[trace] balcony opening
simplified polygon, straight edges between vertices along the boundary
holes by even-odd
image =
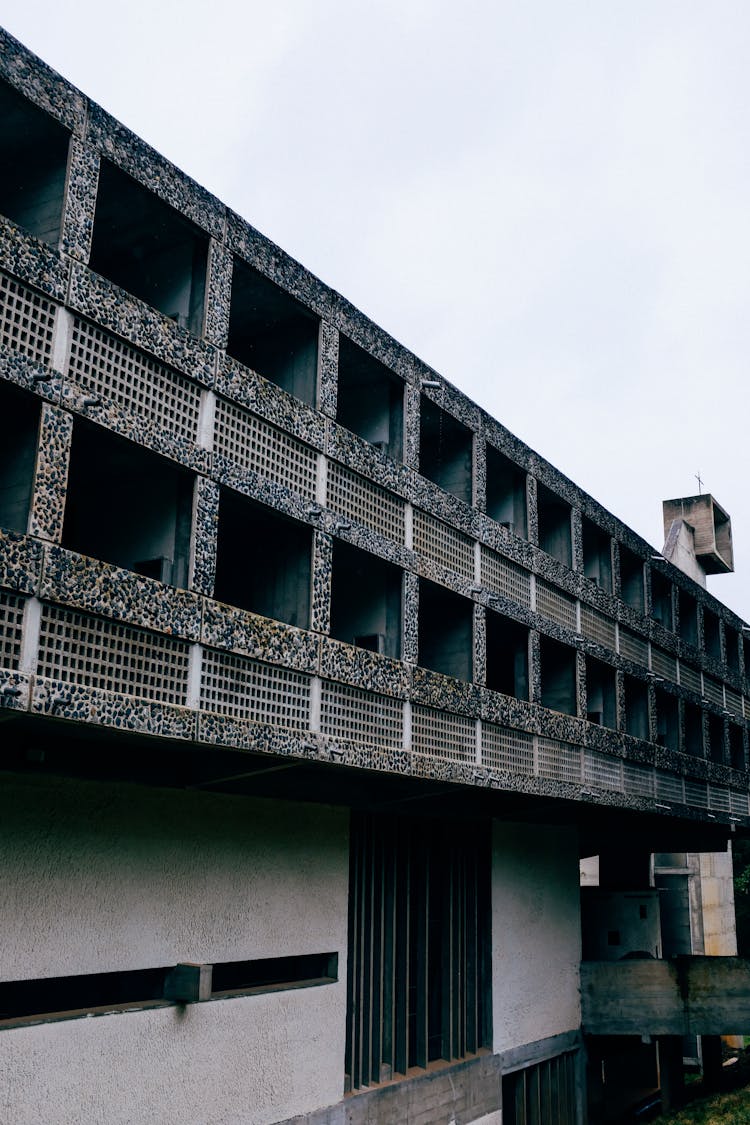
[[[704,757],[702,710],[693,703],[685,702],[684,707],[685,742],[684,750],[686,754],[696,757]]]
[[[684,591],[680,589],[678,606],[679,618],[679,634],[682,640],[696,648],[698,642],[697,615],[697,605],[695,599]]]
[[[0,79],[0,120],[3,126],[0,141],[0,162],[3,172],[0,182],[0,212],[32,235],[56,248],[61,232],[69,143],[69,132],[44,111],[29,102]]]
[[[708,611],[704,611],[704,643],[706,654],[713,659],[717,661],[721,661],[721,646],[720,623],[718,618],[712,613]]]
[[[397,659],[401,653],[402,573],[398,567],[345,543],[335,541],[333,547],[331,598],[331,635],[336,639]]]
[[[625,732],[631,736],[645,741],[649,741],[648,693],[646,683],[634,677],[625,675]]]
[[[726,666],[735,674],[739,673],[739,637],[737,631],[725,624],[724,628],[725,634]]]
[[[527,475],[525,471],[491,445],[486,446],[487,465],[486,508],[487,514],[496,522],[518,536],[526,538],[528,533],[527,516],[527,495],[526,491]]]
[[[594,582],[607,593],[612,593],[612,545],[610,536],[590,520],[584,516],[582,522],[583,567],[585,576]]]
[[[724,722],[721,716],[709,712],[707,717],[708,735],[708,756],[712,762],[721,763],[725,762],[724,747]]]
[[[552,710],[574,716],[577,714],[576,665],[576,654],[573,649],[542,634],[540,638],[541,693],[541,704]]]
[[[419,596],[418,659],[421,666],[460,680],[471,681],[473,674],[473,652],[472,603],[466,598],[424,579],[419,580]]]
[[[641,558],[621,544],[620,549],[620,564],[621,598],[624,603],[643,614],[645,608],[644,593],[644,564]]]
[[[528,649],[529,631],[527,627],[497,613],[490,611],[487,615],[487,631],[486,686],[492,690],[515,698],[528,701],[529,696]]]
[[[659,622],[666,630],[673,630],[672,591],[672,584],[666,577],[656,570],[651,570],[652,605],[652,615],[655,621]]]
[[[317,379],[319,320],[286,292],[243,261],[235,259],[233,273],[227,351],[230,356],[307,404],[315,404]]]
[[[29,512],[31,507],[40,417],[40,402],[37,397],[3,382],[0,386],[0,418],[2,422],[0,429],[0,527],[22,533],[27,531]]]
[[[90,263],[92,269],[153,307],[197,337],[202,333],[208,242],[208,237],[171,207],[112,164],[103,159],[100,170]]]
[[[744,747],[743,730],[740,726],[730,722],[728,729],[728,744],[730,764],[734,769],[742,771],[746,770],[746,760]]]
[[[392,459],[401,461],[403,453],[403,415],[404,383],[383,364],[346,337],[341,334],[339,349],[337,406],[337,422],[378,448]]]
[[[616,676],[615,669],[605,663],[587,656],[586,661],[587,707],[587,721],[613,729],[617,729],[616,684]]]
[[[572,566],[571,507],[543,485],[539,483],[537,488],[538,504],[538,527],[539,545],[541,549],[569,568]]]
[[[744,676],[746,681],[750,682],[750,637],[743,635],[741,641],[743,660]]]
[[[444,490],[456,496],[468,504],[472,504],[473,492],[472,479],[473,436],[470,430],[423,395],[421,399],[420,438],[420,473]]]
[[[179,587],[187,587],[194,483],[193,474],[154,453],[83,420],[76,419],[73,434],[62,541],[64,547]]]
[[[219,508],[215,592],[216,599],[263,616],[303,628],[309,628],[310,617],[313,532],[311,528],[228,489],[222,489]]]
[[[662,746],[672,751],[679,752],[679,706],[677,698],[673,695],[661,689],[657,688],[655,692],[656,709],[657,743]]]

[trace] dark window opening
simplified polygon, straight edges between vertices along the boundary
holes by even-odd
[[[644,594],[644,567],[643,560],[621,544],[620,549],[620,574],[621,598],[623,602],[642,613],[645,609]]]
[[[322,983],[332,983],[338,979],[338,954],[334,952],[309,954],[213,964],[211,996],[218,998],[240,993],[274,991]]]
[[[528,655],[529,633],[528,628],[510,619],[491,611],[487,615],[487,627],[486,686],[492,690],[518,699],[529,700],[529,662]]]
[[[613,729],[617,728],[616,683],[616,676],[615,669],[608,665],[591,657],[586,657],[587,704],[587,721]]]
[[[571,648],[543,635],[540,639],[541,691],[541,705],[556,711],[571,715],[577,715],[576,666],[576,652]]]
[[[707,724],[708,730],[708,757],[713,761],[717,763],[724,763],[724,721],[722,717],[709,712]]]
[[[202,332],[207,262],[208,237],[171,207],[109,162],[101,161],[90,263],[92,269],[155,308],[197,337]]]
[[[32,498],[40,416],[40,401],[35,396],[3,383],[0,388],[0,527],[22,533],[26,533]]]
[[[734,673],[738,673],[740,668],[739,659],[739,637],[737,631],[726,625],[724,626],[725,636],[726,662],[729,669]]]
[[[568,568],[572,567],[571,510],[570,505],[561,499],[540,483],[537,487],[538,509],[538,535],[540,548]]]
[[[402,381],[383,364],[342,334],[339,348],[337,407],[337,421],[343,426],[379,448],[394,460],[402,459],[404,386]]]
[[[744,746],[743,732],[742,728],[730,722],[728,730],[729,741],[728,742],[730,765],[735,769],[744,771],[746,767],[746,760]]]
[[[215,590],[215,599],[303,629],[308,627],[310,618],[312,551],[313,532],[311,528],[252,501],[230,489],[222,489],[219,510]]]
[[[704,644],[705,650],[708,656],[717,661],[721,661],[722,656],[721,651],[721,636],[719,619],[712,613],[708,611],[704,611]]]
[[[639,919],[644,920],[648,918],[648,909],[646,905],[640,903],[639,908]]]
[[[697,757],[702,757],[704,752],[702,711],[697,705],[687,702],[684,705],[685,745],[685,753]]]
[[[232,286],[227,353],[241,363],[302,401],[313,405],[316,399],[319,323],[318,318],[282,289],[243,261],[235,259]]]
[[[585,516],[582,519],[582,532],[583,566],[585,576],[594,582],[607,593],[612,593],[612,542],[610,536]]]
[[[580,1119],[576,1091],[576,1054],[571,1052],[502,1076],[502,1125],[571,1125]]]
[[[194,481],[193,474],[156,454],[85,421],[77,419],[74,425],[62,542],[64,547],[176,586],[187,587]]]
[[[473,436],[470,430],[423,395],[421,399],[420,438],[420,473],[444,490],[455,495],[468,504],[472,504],[473,492],[472,480]]]
[[[652,607],[652,617],[666,629],[673,630],[672,584],[666,577],[656,570],[651,570]]]
[[[419,579],[419,596],[418,659],[421,666],[454,678],[471,681],[473,673],[473,622],[472,603],[467,599],[425,579]]]
[[[423,1068],[436,1059],[461,1059],[491,1045],[489,838],[484,825],[462,823],[447,831],[444,823],[358,814],[352,814],[351,841],[346,1066],[346,1090],[355,1090],[402,1075],[413,1067]]]
[[[649,740],[648,699],[648,693],[646,683],[632,676],[625,676],[625,730],[628,735],[644,740]]]
[[[0,79],[0,120],[3,126],[0,141],[0,165],[3,171],[0,181],[0,212],[34,236],[57,247],[61,231],[69,142],[69,132],[44,111],[31,103]]]
[[[398,659],[401,651],[402,572],[396,566],[348,544],[336,541],[333,546],[331,594],[331,635],[336,639]]]
[[[68,1018],[89,1013],[101,1014],[127,1006],[158,1005],[174,997],[174,966],[36,979],[0,982],[0,1022]],[[213,964],[207,966],[211,988],[204,998],[219,999],[251,993],[260,993],[332,983],[338,979],[338,953],[331,952]],[[197,971],[201,966],[189,966]]]
[[[509,531],[523,538],[527,538],[527,475],[525,471],[491,445],[486,446],[487,465],[486,510],[490,517]]]
[[[679,706],[677,698],[673,695],[660,689],[656,689],[655,693],[656,709],[657,743],[673,751],[679,751]]]
[[[679,635],[686,642],[693,646],[697,646],[698,642],[697,615],[697,606],[695,598],[680,589],[679,594]]]
[[[608,935],[607,942],[609,946],[619,946],[621,943],[621,936],[619,930],[609,930]]]

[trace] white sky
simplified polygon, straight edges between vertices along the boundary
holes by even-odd
[[[698,492],[695,474],[732,515],[738,574],[709,579],[709,589],[750,620],[750,519],[747,369],[750,362],[750,4],[711,0],[466,0],[459,9],[440,0],[295,0],[131,1],[114,7],[99,0],[5,0],[0,18],[8,30],[90,96],[354,303],[652,543],[662,547],[661,500]]]

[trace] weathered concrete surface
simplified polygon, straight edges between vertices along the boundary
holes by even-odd
[[[619,962],[582,962],[581,967],[582,1022],[586,1033],[596,1035],[706,1035],[745,1034],[750,1027],[750,961],[733,957],[681,957],[674,960],[638,960]]]

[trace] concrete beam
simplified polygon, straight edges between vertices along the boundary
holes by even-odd
[[[679,957],[673,960],[638,960],[615,962],[585,962],[581,963],[582,1021],[585,1033],[595,1035],[711,1035],[744,1034],[750,1030],[750,961],[734,957]]]

